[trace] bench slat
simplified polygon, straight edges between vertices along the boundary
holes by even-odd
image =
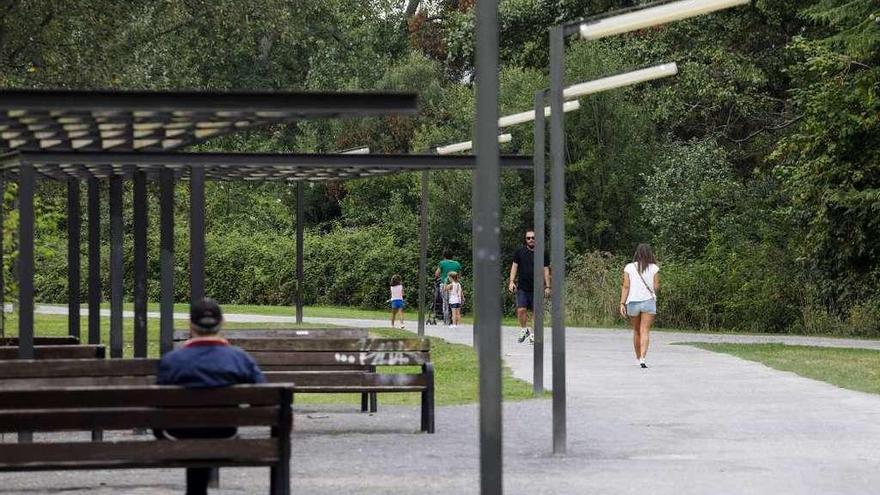
[[[44,431],[149,428],[179,428],[278,425],[279,418],[278,405],[243,408],[233,407],[211,408],[178,408],[170,409],[121,407],[117,408],[39,409],[0,410],[0,431],[13,432],[21,430]]]
[[[260,328],[252,328],[248,329],[240,328],[223,330],[222,336],[227,339],[306,339],[310,338],[327,339],[360,339],[369,337],[369,328],[309,328],[297,327],[295,328],[274,328],[270,329]],[[174,335],[174,341],[183,341],[189,339],[189,331],[177,330]]]
[[[20,444],[4,444],[0,452],[0,470],[45,470],[77,468],[82,469],[92,469],[100,467],[163,467],[174,466],[167,461],[196,459],[203,460],[208,466],[227,465],[263,465],[277,462],[279,450],[277,439],[200,439],[194,440],[163,441],[159,443],[151,441],[101,442],[94,443],[82,442],[63,442]],[[193,461],[181,465],[194,466]]]
[[[371,339],[281,339],[277,340],[265,339],[228,339],[231,344],[238,346],[250,352],[268,351],[331,352],[424,352],[430,350],[430,341],[426,338],[396,339]]]
[[[33,342],[34,345],[76,345],[80,343],[79,339],[73,336],[57,336],[53,337],[34,337]],[[19,346],[19,339],[16,337],[0,337],[0,346]]]
[[[78,407],[85,403],[90,407],[175,407],[198,406],[235,406],[241,404],[249,404],[253,406],[278,404],[279,392],[278,384],[272,385],[240,385],[216,389],[188,389],[181,387],[164,386],[120,387],[74,387],[61,389],[23,390],[0,391],[0,406],[4,409],[20,409],[32,407],[36,404],[43,408],[65,408]]]
[[[371,390],[375,388],[393,388],[397,387],[423,389],[427,387],[428,383],[427,376],[420,374],[414,374],[348,373],[300,372],[268,372],[265,376],[269,382],[292,382],[296,384],[296,392],[301,391],[308,387],[328,387],[341,386]]]
[[[13,378],[33,378],[67,376],[131,376],[156,375],[158,359],[151,359],[137,358],[135,359],[117,359],[107,360],[85,359],[19,360],[0,361],[0,379]]]
[[[156,383],[155,370],[152,375],[136,376],[67,376],[32,378],[0,378],[0,390],[31,389],[69,387],[100,386],[148,386]]]
[[[248,351],[259,365],[337,365],[341,364],[383,366],[408,365],[419,365],[429,361],[429,354],[422,352],[349,352],[345,351],[327,352],[262,352]]]
[[[78,359],[101,358],[105,358],[105,347],[102,345],[34,345],[34,357],[37,359]],[[0,360],[9,360],[18,359],[19,351],[19,346],[0,346]]]

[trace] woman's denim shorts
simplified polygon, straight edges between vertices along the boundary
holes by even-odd
[[[642,313],[656,315],[656,302],[653,298],[648,300],[638,301],[633,301],[626,304],[627,315],[632,316],[636,316]]]

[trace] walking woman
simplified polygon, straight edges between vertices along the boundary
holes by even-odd
[[[629,318],[633,329],[633,343],[635,353],[641,368],[647,368],[645,360],[649,344],[649,332],[656,315],[656,292],[659,287],[659,269],[655,257],[649,244],[641,243],[637,247],[632,263],[627,264],[624,268],[619,310],[622,317]]]

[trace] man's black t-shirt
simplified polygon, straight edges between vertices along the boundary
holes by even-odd
[[[534,287],[534,252],[523,245],[514,253],[513,262],[518,265],[517,274],[517,286],[518,290],[522,290],[528,292],[532,292]],[[544,261],[544,267],[549,266],[549,260],[545,252]]]

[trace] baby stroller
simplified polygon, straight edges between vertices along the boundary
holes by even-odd
[[[441,290],[441,284],[439,279],[434,279],[432,283],[433,290],[430,297],[429,306],[428,304],[429,310],[426,319],[426,324],[431,325],[437,325],[437,319],[444,321],[443,306],[443,302]]]

